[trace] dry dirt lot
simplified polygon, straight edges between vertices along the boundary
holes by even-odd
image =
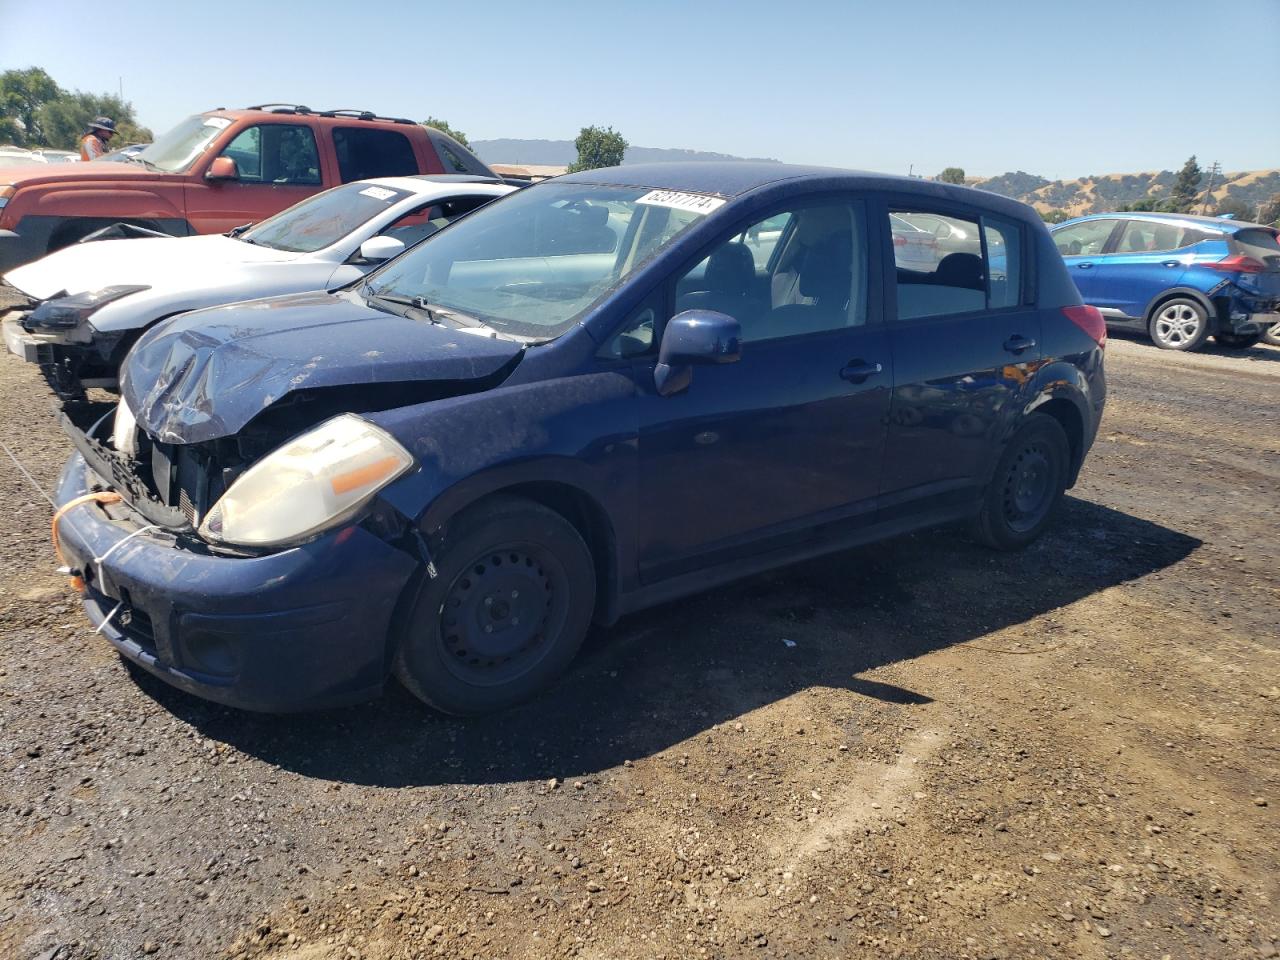
[[[0,957],[17,960],[128,957],[323,960],[441,957],[719,958],[1280,957],[1280,496],[1280,351],[1259,347],[1242,355],[1168,356],[1143,343],[1113,339],[1108,352],[1112,398],[1099,441],[1055,528],[1026,553],[997,556],[944,529],[805,564],[655,610],[593,635],[575,669],[550,694],[510,714],[468,723],[432,715],[399,690],[355,710],[279,718],[247,715],[202,703],[131,672],[89,629],[55,569],[48,541],[49,507],[0,453]],[[15,360],[0,357],[0,436],[49,490],[67,451],[36,375]]]

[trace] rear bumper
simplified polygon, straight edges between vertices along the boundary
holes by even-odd
[[[86,584],[84,608],[94,626],[120,654],[163,681],[203,698],[242,709],[277,712],[311,709],[358,702],[379,694],[388,673],[393,612],[417,565],[415,560],[358,526],[345,527],[302,546],[259,557],[214,556],[186,549],[169,533],[143,530],[122,508],[112,508],[114,518],[96,504],[86,503],[63,514],[58,537],[68,564],[82,573]],[[87,492],[99,480],[77,453],[65,467],[56,497],[59,506]]]

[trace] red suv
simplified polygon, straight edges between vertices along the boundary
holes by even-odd
[[[408,121],[355,110],[313,111],[298,105],[266,104],[241,110],[216,109],[186,119],[127,162],[17,166],[0,169],[0,272],[45,255],[104,227],[121,222],[178,236],[224,232],[234,227],[268,217],[321,190],[355,180],[407,174],[466,173],[493,177],[492,171],[460,143],[440,131]]]

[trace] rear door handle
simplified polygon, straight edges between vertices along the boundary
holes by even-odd
[[[870,377],[883,372],[883,366],[877,362],[871,363],[858,359],[850,361],[840,372],[841,378],[852,383],[862,383]]]
[[[1091,262],[1082,262],[1076,264],[1076,267],[1080,269],[1088,269],[1093,267],[1095,265]]]
[[[1007,339],[1003,344],[1003,348],[1007,351],[1014,354],[1020,354],[1036,346],[1036,341],[1018,334],[1016,334]]]
[[[1169,261],[1164,261],[1162,265],[1170,268],[1180,266],[1181,262],[1177,260],[1167,260]]]

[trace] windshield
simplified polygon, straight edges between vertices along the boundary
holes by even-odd
[[[233,122],[225,117],[196,115],[188,118],[158,138],[136,156],[150,167],[168,172],[177,172],[185,169],[201,155],[212,140]]]
[[[335,243],[372,218],[380,214],[410,195],[409,191],[361,183],[353,183],[337,187],[311,197],[258,224],[239,236],[242,240],[280,250],[294,252],[314,252]]]
[[[364,290],[367,295],[406,299],[468,315],[501,332],[542,340],[552,339],[567,330],[589,307],[705,214],[671,205],[681,199],[699,201],[710,211],[724,201],[639,188],[551,182],[514,193],[469,215],[372,274]]]

